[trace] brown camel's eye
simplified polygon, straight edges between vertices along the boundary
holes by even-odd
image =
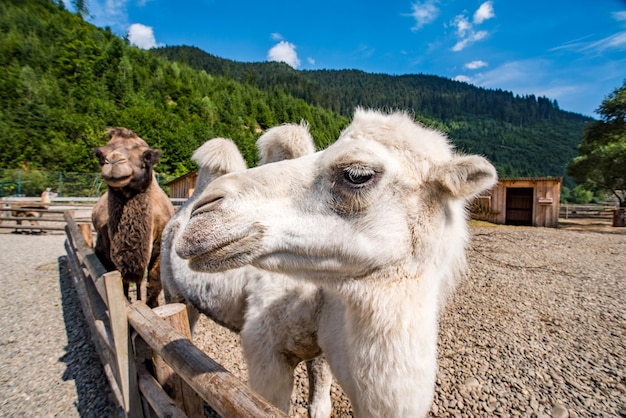
[[[352,166],[344,169],[344,179],[351,184],[358,186],[363,185],[369,182],[375,175],[375,171],[369,168],[362,167],[358,166]]]
[[[100,149],[96,148],[97,149],[94,149],[95,154],[99,161],[100,165],[104,165],[106,163],[106,159],[103,153]]]

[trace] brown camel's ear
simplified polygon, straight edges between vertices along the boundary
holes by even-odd
[[[145,163],[151,166],[155,165],[159,160],[160,156],[160,151],[151,149],[144,152],[142,158]]]
[[[474,155],[470,156],[465,156],[455,157],[451,160],[435,168],[434,178],[436,183],[453,198],[458,199],[470,199],[493,186],[497,181],[497,174],[495,169],[492,164],[483,157]]]

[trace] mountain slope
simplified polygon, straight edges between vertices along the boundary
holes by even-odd
[[[257,158],[254,143],[264,129],[281,123],[308,120],[320,148],[336,137],[347,122],[347,118],[279,91],[268,93],[248,84],[239,83],[229,78],[211,75],[129,45],[108,30],[98,28],[84,21],[81,17],[64,10],[63,1],[39,0],[7,0],[0,3],[0,150],[0,168],[40,169],[79,172],[94,172],[99,168],[91,149],[106,142],[103,136],[106,127],[123,126],[133,130],[151,145],[161,150],[161,161],[156,168],[165,174],[180,175],[194,168],[190,158],[192,152],[206,140],[219,136],[233,138],[250,166],[255,164]]]
[[[155,54],[188,64],[193,67],[268,91],[278,90],[349,117],[356,106],[396,109],[408,109],[414,112],[417,120],[446,132],[461,151],[484,154],[493,161],[502,176],[565,176],[565,166],[577,153],[577,147],[582,137],[584,125],[593,119],[581,115],[561,110],[556,102],[544,97],[527,96],[521,97],[505,91],[480,88],[465,83],[423,74],[396,76],[381,74],[370,74],[355,70],[339,70],[297,71],[285,64],[273,62],[257,63],[241,63],[216,57],[195,47],[178,46],[153,49]]]

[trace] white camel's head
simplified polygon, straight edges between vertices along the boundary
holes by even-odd
[[[198,198],[186,230],[176,244],[178,254],[189,261],[191,269],[214,272],[250,264],[265,269],[327,282],[377,277],[390,278],[416,277],[438,267],[456,274],[464,265],[464,251],[467,235],[465,205],[467,200],[496,183],[496,171],[483,157],[457,155],[444,135],[415,123],[405,112],[386,114],[372,110],[357,109],[352,122],[341,134],[338,140],[324,151],[293,160],[287,160],[220,177],[209,185]]]

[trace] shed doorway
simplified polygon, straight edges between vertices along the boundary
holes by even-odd
[[[532,213],[534,189],[532,188],[506,188],[506,215],[505,224],[510,225],[519,225],[532,226]]]

